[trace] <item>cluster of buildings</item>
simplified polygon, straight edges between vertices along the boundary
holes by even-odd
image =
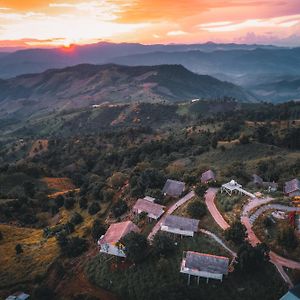
[[[205,277],[208,281],[210,278],[222,280],[224,275],[228,275],[229,262],[229,258],[190,251],[184,252],[180,268],[180,272],[188,275],[188,284],[190,284],[191,276],[197,277],[198,285],[200,277]],[[112,224],[105,234],[98,240],[99,252],[125,258],[125,247],[121,242],[122,238],[126,236],[130,232],[140,232],[139,228],[131,221],[126,221]],[[198,232],[199,224],[199,220],[173,215],[165,215],[160,224],[160,231],[172,235],[192,237]],[[165,207],[156,203],[154,198],[148,196],[142,199],[138,199],[132,209],[133,216],[139,216],[145,214],[149,222],[157,221],[165,214]],[[174,198],[179,198],[185,190],[185,183],[179,181],[168,179],[165,184],[162,191],[164,195]],[[201,177],[201,182],[206,183],[216,180],[213,172],[210,170],[203,173]]]

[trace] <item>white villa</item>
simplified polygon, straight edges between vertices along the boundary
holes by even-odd
[[[105,234],[105,235],[101,236],[99,240],[98,239],[98,244],[100,251],[100,253],[104,253],[121,257],[126,257],[126,255],[124,251],[125,247],[125,246],[120,243],[120,240],[129,233],[133,231],[134,232],[138,232],[140,231],[138,227],[133,223],[130,221],[126,221],[124,222],[116,223],[111,225]]]
[[[225,257],[207,254],[200,253],[191,251],[183,252],[183,258],[182,260],[180,272],[188,275],[188,284],[190,284],[190,277],[193,276],[197,277],[197,283],[199,284],[200,277],[206,278],[208,283],[208,279],[217,279],[222,281],[224,275],[228,275],[229,262],[229,258]]]
[[[253,194],[249,192],[248,192],[241,187],[243,186],[239,184],[234,180],[229,181],[231,182],[226,183],[221,186],[221,193],[225,192],[226,193],[230,196],[232,196],[233,193],[237,193],[237,194],[241,195],[243,194],[248,196],[252,198],[253,198],[257,197]]]

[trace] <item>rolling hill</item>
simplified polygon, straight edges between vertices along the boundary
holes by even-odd
[[[22,117],[31,115],[91,106],[94,104],[111,103],[162,102],[180,102],[189,101],[195,98],[210,100],[228,97],[243,101],[255,101],[255,98],[241,88],[233,84],[221,81],[210,76],[194,74],[183,67],[178,65],[142,66],[133,67],[110,64],[104,65],[92,65],[85,64],[61,69],[55,69],[37,74],[22,75],[15,78],[0,81],[0,117],[12,115]]]

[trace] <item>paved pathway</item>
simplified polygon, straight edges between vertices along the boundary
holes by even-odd
[[[193,191],[190,192],[171,206],[160,219],[153,228],[149,235],[148,236],[148,240],[151,241],[152,241],[154,237],[159,230],[162,222],[164,221],[167,216],[172,214],[177,208],[184,204],[195,196],[195,192]]]
[[[241,221],[245,226],[247,230],[248,239],[250,243],[254,246],[261,242],[257,237],[252,229],[252,222],[249,216],[250,211],[258,206],[266,204],[274,200],[273,198],[266,198],[260,199],[251,197],[248,203],[243,208],[241,217]],[[270,261],[273,263],[284,280],[291,288],[293,285],[289,277],[285,271],[284,271],[283,267],[300,270],[300,263],[296,261],[291,260],[284,258],[272,251],[270,251]],[[216,189],[211,189],[211,188],[207,190],[206,197],[206,204],[212,216],[219,226],[223,229],[228,229],[229,225],[224,219],[218,210],[214,202],[217,191]],[[289,211],[290,207],[286,207],[279,205],[273,204],[275,205],[266,205],[268,208],[265,210],[274,208],[283,210],[283,207]],[[259,215],[263,211],[265,206],[259,209],[261,211],[254,213]]]
[[[249,217],[251,225],[252,224],[253,224],[259,216],[263,213],[268,210],[277,210],[289,212],[298,211],[300,212],[300,207],[293,207],[277,204],[268,204],[270,205],[265,205],[261,207],[253,214]]]
[[[221,214],[217,208],[215,204],[215,198],[218,191],[218,189],[214,188],[209,188],[206,193],[205,195],[205,199],[206,205],[209,211],[217,224],[224,230],[225,230],[231,226],[226,222]]]
[[[225,249],[234,257],[238,256],[237,255],[235,252],[228,247],[226,245],[218,236],[213,233],[209,231],[204,229],[200,229],[200,233],[201,232],[209,236],[213,239]]]

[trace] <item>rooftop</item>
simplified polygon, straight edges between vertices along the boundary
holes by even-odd
[[[233,190],[242,188],[242,185],[238,184],[235,180],[231,180],[231,181],[222,185],[222,187],[227,188],[225,189]]]
[[[144,199],[138,199],[133,208],[134,211],[141,211],[146,212],[149,216],[153,215],[154,217],[159,218],[164,212],[164,206],[154,203]]]
[[[215,180],[215,175],[213,171],[212,170],[208,170],[202,174],[201,177],[201,182],[206,182],[211,180]]]
[[[190,269],[194,269],[198,271],[200,271],[218,274],[228,274],[228,272],[229,258],[225,257],[207,254],[190,251],[188,251],[187,253],[186,251],[185,263],[185,267]]]
[[[183,192],[185,188],[185,183],[183,182],[178,181],[174,180],[168,179],[165,184],[162,191],[163,193],[173,197],[179,197]]]
[[[300,181],[296,178],[292,180],[285,183],[284,190],[285,193],[288,194],[294,192],[298,190],[300,190]]]
[[[137,232],[139,231],[139,229],[135,224],[130,221],[126,221],[124,222],[116,223],[111,225],[105,234],[103,238],[99,240],[100,245],[101,244],[108,243],[114,243],[118,242],[122,238],[130,232],[132,231]]]
[[[22,292],[17,292],[13,294],[6,298],[6,300],[25,300],[29,298],[31,296],[27,294]]]
[[[182,217],[172,215],[168,215],[162,223],[163,226],[167,226],[172,228],[176,228],[181,230],[197,232],[198,230],[199,220]]]
[[[254,174],[252,175],[253,181],[255,184],[263,184],[263,179],[259,176],[256,174]]]

